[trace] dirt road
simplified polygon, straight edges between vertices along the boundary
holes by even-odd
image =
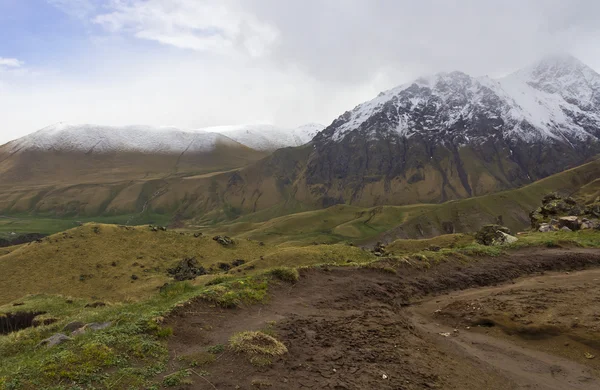
[[[182,308],[169,321],[175,332],[169,346],[172,356],[171,371],[184,368],[182,357],[205,351],[208,346],[226,343],[234,332],[249,330],[266,330],[273,333],[288,347],[289,353],[270,367],[259,368],[227,349],[211,364],[194,370],[202,370],[202,378],[194,375],[193,389],[249,389],[261,387],[276,389],[500,389],[600,389],[600,324],[596,313],[600,313],[600,269],[600,251],[579,249],[539,249],[524,251],[501,257],[483,259],[465,264],[458,261],[449,261],[429,269],[410,266],[399,267],[396,275],[380,271],[347,268],[305,271],[296,285],[283,284],[274,290],[268,304],[233,310],[216,309],[201,301]]]

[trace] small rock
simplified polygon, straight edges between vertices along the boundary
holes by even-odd
[[[594,359],[595,357],[596,356],[588,352],[585,352],[584,355],[586,359]]]
[[[201,237],[203,234],[201,233],[194,233],[194,237],[197,238]]]
[[[572,231],[569,227],[565,226],[564,226],[559,230],[567,232],[572,232]]]
[[[443,332],[441,333],[438,334],[444,337],[449,337],[451,334],[448,332]]]
[[[61,333],[57,334],[53,335],[48,338],[41,341],[38,345],[39,346],[45,346],[49,347],[49,348],[63,343],[67,341],[71,341],[73,339]]]
[[[63,331],[68,333],[72,333],[77,330],[85,326],[85,323],[84,323],[80,321],[74,321],[64,326]]]
[[[137,275],[133,274],[132,276],[131,274],[131,279],[134,280],[138,280],[139,278]]]
[[[387,378],[388,380],[388,376],[385,374],[383,374],[382,377],[382,379],[386,380]]]

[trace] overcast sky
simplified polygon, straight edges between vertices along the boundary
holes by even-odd
[[[389,88],[420,76],[440,71],[461,70],[474,76],[507,74],[549,53],[568,51],[596,70],[600,70],[600,0],[457,0],[451,1],[347,0],[0,0],[0,144],[59,121],[75,123],[170,125],[189,128],[242,123],[269,123],[293,127],[309,122],[328,124],[343,112]]]

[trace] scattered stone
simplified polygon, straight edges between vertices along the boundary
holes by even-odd
[[[61,333],[57,334],[53,335],[48,338],[41,341],[38,345],[39,346],[45,346],[49,348],[63,343],[71,340],[73,339]]]
[[[216,235],[218,236],[213,237],[213,240],[224,246],[229,246],[234,244],[234,240],[227,236]]]
[[[441,247],[434,245],[430,245],[428,249],[429,251],[438,252],[441,250]]]
[[[117,262],[116,261],[112,261],[114,262],[111,262],[111,266],[116,267],[117,266]]]
[[[573,231],[569,228],[565,226],[563,227],[559,230],[567,232],[571,232]]]
[[[12,306],[22,306],[25,304],[22,302],[14,302]]]
[[[260,243],[259,241],[259,246],[265,246],[265,243],[261,241]]]
[[[372,252],[375,256],[382,257],[380,256],[385,256],[386,252],[386,247],[383,243],[379,242],[377,242]]]
[[[443,332],[441,333],[438,334],[444,337],[450,337],[451,334],[448,332]]]
[[[202,233],[198,232],[200,233],[194,233],[194,237],[197,238],[201,237],[203,234],[204,233]]]
[[[133,274],[131,276],[132,281],[133,280],[138,280],[139,278],[137,275]]]
[[[196,258],[187,258],[180,261],[177,266],[169,269],[167,271],[176,281],[193,280],[198,276],[207,274],[206,270],[203,266],[199,265]]]
[[[64,326],[63,331],[70,334],[79,329],[85,326],[85,323],[84,323],[80,321],[74,321]]]

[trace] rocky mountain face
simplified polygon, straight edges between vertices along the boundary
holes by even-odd
[[[460,72],[442,73],[429,78],[423,78],[388,91],[342,115],[313,139],[314,148],[307,162],[303,185],[308,190],[302,195],[325,206],[337,203],[350,203],[363,205],[437,202],[479,195],[523,185],[584,162],[600,152],[600,75],[572,56],[548,57],[530,67],[500,79],[475,78]]]

